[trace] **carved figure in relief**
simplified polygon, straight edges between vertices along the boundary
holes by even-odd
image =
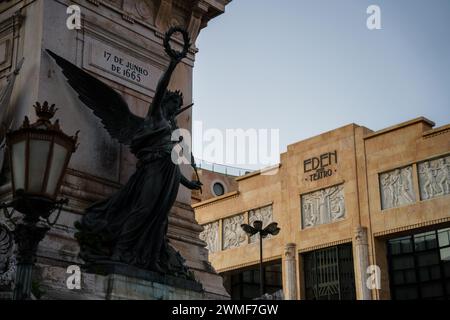
[[[339,196],[335,199],[334,204],[332,207],[332,220],[334,221],[344,217],[345,215],[345,205],[344,198],[343,196]]]
[[[207,234],[208,237],[207,238],[209,245],[210,250],[214,252],[218,250],[218,225],[217,223],[215,224],[211,224],[210,227],[209,231]]]
[[[243,216],[237,216],[224,221],[224,249],[230,248],[237,247],[245,241],[246,237],[242,230],[240,226],[243,222]]]
[[[401,186],[400,190],[401,192],[401,196],[409,203],[413,202],[414,200],[412,182],[412,168],[410,167],[405,167],[401,172],[401,178],[400,182]]]
[[[263,222],[264,227],[272,222],[273,222],[273,218],[272,205],[268,206],[249,211],[249,223],[253,225],[253,222],[258,220]],[[253,242],[252,243],[258,239],[260,235],[256,234],[250,237],[250,242]],[[271,235],[268,235],[267,238],[271,238]]]
[[[402,169],[396,169],[390,172],[382,174],[380,178],[381,187],[382,205],[384,209],[388,208],[397,207],[397,206],[414,202],[414,193],[412,177],[412,167],[410,166]]]
[[[392,203],[393,196],[392,192],[393,190],[389,187],[390,185],[390,176],[389,174],[385,174],[385,175],[382,179],[382,184],[383,198],[384,206],[387,207],[388,207],[387,203]]]
[[[325,190],[321,190],[318,197],[319,205],[318,205],[320,221],[323,223],[328,221],[330,220],[329,211],[329,207],[330,209],[329,203],[328,192]]]
[[[313,226],[317,224],[318,220],[318,216],[314,209],[313,203],[307,202],[303,204],[304,222],[305,227]]]
[[[398,195],[399,197],[399,186],[398,184],[400,177],[398,168],[397,170],[390,174],[390,180],[389,185],[390,193],[392,196],[392,206],[398,206],[399,202]]]
[[[424,179],[423,187],[424,199],[428,199],[433,197],[438,193],[436,189],[436,170],[432,168],[432,167],[429,162],[425,162],[421,167],[421,169],[419,173],[423,175]]]
[[[260,208],[255,210],[252,210],[250,213],[250,223],[252,223],[257,220],[263,221],[264,226],[265,225],[271,222],[272,222],[273,217],[272,216],[272,209],[269,205],[269,207]]]
[[[321,221],[322,223],[326,223],[334,220],[332,217],[332,212],[331,207],[332,197],[339,191],[339,187],[331,187],[333,188],[329,188],[321,190],[320,195],[319,205],[319,209]]]
[[[341,185],[317,191],[302,197],[302,212],[303,226],[308,227],[331,222],[343,218],[345,215],[345,203],[343,193],[342,195],[343,186]]]
[[[219,240],[218,237],[218,223],[216,222],[217,223],[212,223],[205,225],[204,226],[204,231],[200,234],[200,238],[207,243],[207,249],[211,252],[215,252],[219,250],[218,245]]]
[[[441,190],[440,195],[449,194],[450,192],[450,163],[446,161],[446,158],[443,158],[439,160],[439,165],[438,169],[439,173],[439,179],[438,184]]]

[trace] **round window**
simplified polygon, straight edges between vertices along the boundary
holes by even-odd
[[[225,192],[224,186],[221,183],[217,182],[215,183],[214,183],[213,187],[213,191],[216,196],[220,196],[224,194]]]

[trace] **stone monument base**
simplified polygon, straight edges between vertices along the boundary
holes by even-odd
[[[90,266],[87,270],[81,270],[80,287],[79,289],[73,287],[75,283],[74,273],[67,273],[67,268],[43,265],[38,265],[35,271],[34,295],[43,300],[201,300],[207,298],[202,286],[199,282],[167,275],[161,275],[157,273],[127,266],[103,265]],[[97,267],[97,273],[91,272]]]

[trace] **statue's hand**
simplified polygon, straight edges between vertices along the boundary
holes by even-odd
[[[184,58],[186,57],[189,49],[191,45],[189,36],[187,30],[181,27],[173,27],[169,29],[165,35],[164,41],[164,45],[166,53],[171,57],[173,61],[178,62],[179,62]],[[183,48],[181,52],[179,52],[171,48],[170,44],[170,40],[172,35],[177,32],[181,33],[183,37],[183,41],[184,43]]]
[[[194,190],[201,190],[203,185],[200,181],[191,181],[191,183],[193,187]]]

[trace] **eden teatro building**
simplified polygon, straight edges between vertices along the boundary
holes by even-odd
[[[266,237],[263,242],[264,292],[285,299],[399,299],[450,299],[450,125],[434,128],[434,122],[421,117],[375,132],[362,126],[351,124],[293,144],[282,154],[278,170],[273,175],[266,172],[253,172],[237,177],[201,170],[205,193],[193,195],[196,218],[204,228],[201,238],[208,244],[210,263],[223,276],[225,287],[233,299],[248,299],[258,297],[260,284],[259,267],[260,256],[258,234],[249,238],[243,230],[240,224],[251,224],[256,220],[263,221],[264,227],[275,220],[281,229],[278,235]]]

